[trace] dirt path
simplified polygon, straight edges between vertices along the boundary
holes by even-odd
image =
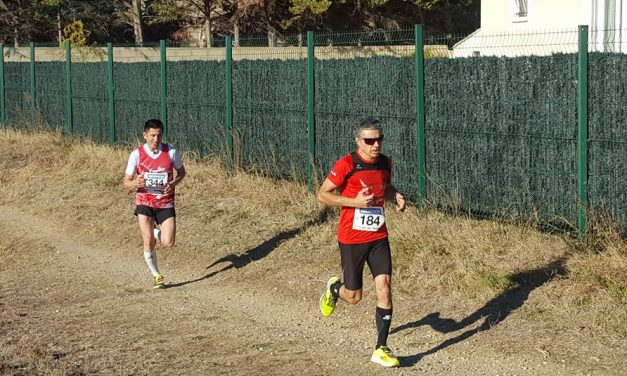
[[[147,288],[146,268],[141,256],[83,241],[70,230],[44,218],[33,218],[12,206],[1,206],[0,231],[9,243],[10,260],[2,268],[0,278],[0,374],[67,374],[80,375],[103,374],[130,375],[166,374],[187,375],[204,374],[254,375],[261,374],[294,375],[365,375],[384,374],[407,375],[551,375],[620,374],[621,370],[603,368],[575,368],[567,359],[554,356],[542,346],[542,334],[532,334],[539,342],[531,351],[504,351],[499,344],[511,337],[511,328],[505,324],[477,333],[481,320],[445,335],[419,323],[413,310],[420,302],[398,300],[390,342],[400,357],[403,367],[388,371],[368,363],[374,333],[373,305],[366,302],[355,307],[342,306],[331,318],[321,318],[317,306],[318,291],[306,291],[298,298],[254,280],[239,279],[237,268],[221,270],[225,265],[218,265],[200,275],[196,269],[167,269],[166,276],[173,287],[160,291]],[[507,318],[515,322],[515,314]]]

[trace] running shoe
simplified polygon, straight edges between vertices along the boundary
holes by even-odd
[[[374,351],[371,357],[370,361],[374,363],[378,364],[384,367],[396,367],[401,366],[397,358],[390,349],[386,346],[381,346]]]
[[[331,291],[331,286],[336,283],[340,281],[340,277],[332,277],[328,280],[326,289],[323,293],[320,298],[320,308],[323,316],[327,317],[331,315],[335,309],[338,297],[334,297]]]
[[[153,288],[158,289],[160,289],[165,288],[164,279],[163,275],[159,273],[155,276],[152,277],[153,287]]]

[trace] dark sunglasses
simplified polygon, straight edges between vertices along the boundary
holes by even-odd
[[[380,145],[383,141],[385,136],[381,135],[380,137],[376,138],[362,138],[365,144],[371,146],[375,144],[375,142],[378,142]]]

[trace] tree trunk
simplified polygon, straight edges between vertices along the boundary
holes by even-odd
[[[267,34],[268,36],[268,46],[271,47],[275,47],[276,45],[276,39],[277,39],[275,30],[270,27],[269,26]]]
[[[62,37],[62,28],[61,17],[61,13],[60,4],[59,7],[57,10],[57,23],[58,39],[59,43],[61,43]]]
[[[235,47],[239,47],[240,34],[239,21],[240,20],[236,20],[234,23],[234,45]]]
[[[206,43],[206,47],[208,48],[212,47],[212,36],[211,25],[211,21],[210,17],[207,17],[205,20],[205,27]]]
[[[143,28],[142,19],[141,6],[142,0],[132,0],[132,7],[131,12],[134,31],[135,41],[136,45],[141,46],[143,45]]]

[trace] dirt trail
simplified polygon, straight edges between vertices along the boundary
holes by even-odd
[[[477,333],[481,320],[454,333],[443,334],[419,323],[411,308],[420,302],[398,301],[390,343],[400,357],[403,367],[392,370],[385,370],[368,362],[374,335],[374,306],[367,300],[355,307],[342,306],[331,318],[321,318],[317,307],[318,291],[303,291],[303,296],[298,298],[254,280],[240,279],[236,268],[220,270],[229,264],[217,265],[200,275],[197,270],[168,268],[165,275],[172,287],[161,291],[148,288],[145,264],[140,254],[126,254],[122,251],[83,241],[70,230],[44,218],[34,218],[13,206],[1,206],[0,232],[15,243],[16,253],[0,275],[0,374],[86,374],[250,375],[265,374],[290,375],[365,375],[384,374],[407,375],[552,375],[621,374],[607,369],[573,369],[570,363],[554,357],[541,348],[530,351],[495,351],[494,343],[505,341],[509,335],[505,324]]]

